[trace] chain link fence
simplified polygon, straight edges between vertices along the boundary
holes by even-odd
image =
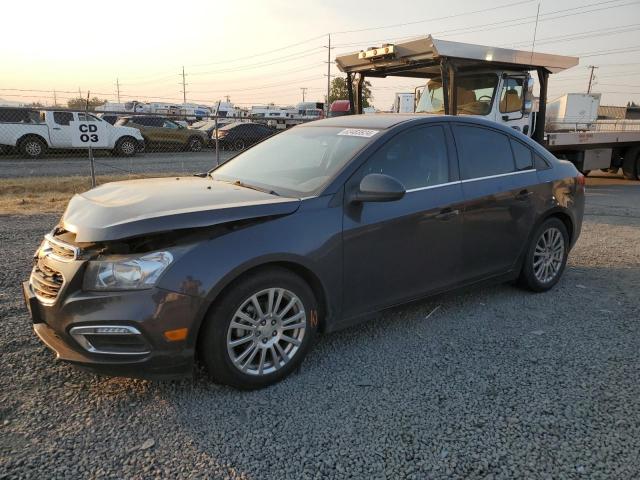
[[[164,176],[187,176],[208,171],[255,144],[294,126],[316,119],[280,113],[235,116],[217,115],[188,115],[171,112],[85,112],[67,109],[43,109],[0,107],[0,213],[16,213],[23,210],[59,211],[71,195],[92,188],[92,170],[97,184],[113,181]],[[100,147],[80,148],[73,145],[74,121],[94,125],[104,138]]]

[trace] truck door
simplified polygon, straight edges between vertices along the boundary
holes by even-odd
[[[499,92],[496,119],[497,123],[502,123],[523,133],[530,136],[529,127],[530,119],[528,114],[524,115],[523,110],[525,95],[525,87],[524,85],[526,80],[524,76],[512,76],[503,78]]]
[[[53,114],[48,123],[50,134],[51,144],[53,148],[72,148],[70,122],[74,120],[74,112],[56,111],[51,113]]]

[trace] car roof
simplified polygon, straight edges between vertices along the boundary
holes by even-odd
[[[437,114],[407,114],[385,113],[378,113],[376,114],[370,114],[348,115],[318,120],[299,125],[295,128],[305,128],[317,126],[328,127],[361,128],[384,129],[389,129],[400,124],[432,122],[452,122],[469,124],[488,127],[510,133],[516,131],[506,126],[484,118],[472,116],[456,116]]]

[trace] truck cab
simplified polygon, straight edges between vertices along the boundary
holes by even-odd
[[[527,74],[514,70],[489,69],[465,74],[460,74],[457,79],[457,102],[456,109],[458,115],[468,115],[482,117],[511,127],[529,136],[533,133],[534,117],[532,113],[533,101],[533,90],[534,80]],[[427,82],[416,103],[415,113],[445,114],[444,103],[443,82],[441,77],[435,77]]]

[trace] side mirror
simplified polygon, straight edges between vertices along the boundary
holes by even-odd
[[[524,96],[523,109],[523,113],[532,113],[534,106],[534,101],[533,103],[534,96],[533,91],[535,83],[534,79],[530,76],[527,76],[525,82],[524,89],[525,87]]]
[[[524,103],[523,108],[523,112],[526,113],[531,113],[533,110],[533,102],[530,100],[525,100]]]
[[[383,202],[399,200],[405,195],[406,191],[404,185],[396,179],[388,175],[372,173],[365,176],[361,181],[357,189],[351,193],[349,200],[352,202]]]

